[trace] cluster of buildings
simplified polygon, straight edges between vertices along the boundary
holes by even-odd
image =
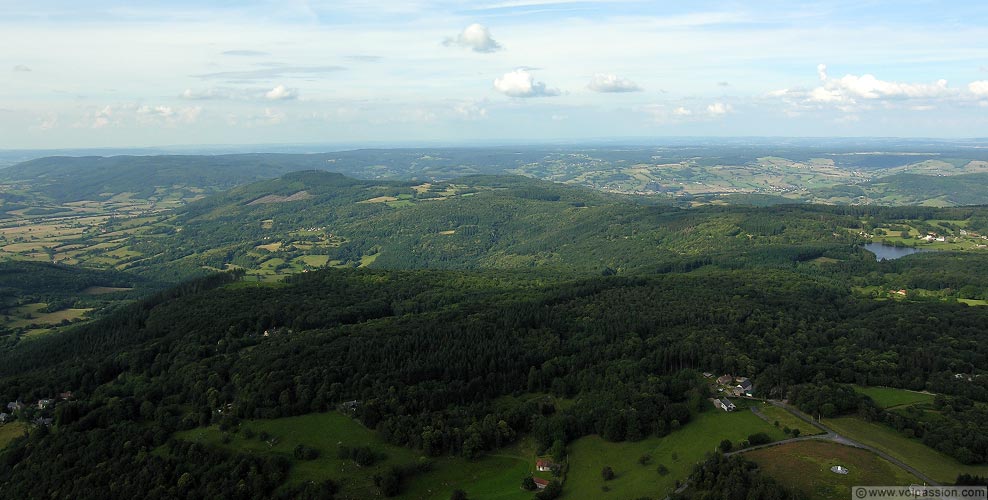
[[[554,474],[560,474],[561,466],[547,459],[536,459],[536,470],[542,472],[550,472]],[[535,484],[537,489],[541,490],[548,486],[549,482],[548,480],[538,477],[533,476],[532,478]]]
[[[749,378],[742,376],[734,377],[728,374],[726,374],[719,377],[716,381],[719,386],[723,386],[719,390],[719,392],[724,392],[725,388],[736,397],[752,397],[754,392],[754,388],[753,384]]]
[[[742,376],[733,376],[728,373],[716,378],[717,391],[724,394],[724,396],[712,400],[713,406],[726,412],[731,412],[737,409],[736,405],[726,396],[731,395],[738,397],[752,397],[754,392],[753,382],[749,378]],[[715,376],[711,373],[703,372],[704,377],[711,379]]]
[[[72,399],[73,395],[71,391],[67,391],[59,394],[57,399],[47,398],[38,399],[34,404],[26,404],[20,401],[12,401],[7,403],[4,411],[0,413],[0,424],[4,424],[20,418],[29,420],[36,425],[43,426],[51,426],[53,419],[45,416],[39,413],[54,407],[58,401],[63,401]]]

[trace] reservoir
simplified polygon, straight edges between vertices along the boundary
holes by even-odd
[[[869,243],[864,245],[864,249],[874,254],[877,261],[886,260],[893,260],[912,254],[926,251],[928,250],[905,247],[897,247],[885,245],[878,243]]]

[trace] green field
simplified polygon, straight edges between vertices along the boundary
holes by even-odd
[[[267,420],[251,420],[242,422],[241,429],[250,428],[256,433],[263,431],[278,439],[273,447],[256,436],[247,440],[242,433],[232,435],[230,443],[222,444],[223,433],[216,427],[202,428],[177,433],[175,438],[209,444],[248,453],[281,455],[292,460],[293,464],[289,477],[289,484],[312,480],[332,479],[342,486],[338,498],[363,498],[380,497],[379,490],[373,484],[373,475],[384,473],[390,466],[408,464],[427,459],[417,451],[385,443],[373,432],[354,420],[339,413],[333,412]],[[529,500],[532,494],[520,488],[522,479],[532,471],[534,466],[534,451],[524,442],[500,450],[495,454],[473,461],[450,457],[431,458],[435,468],[427,473],[417,475],[405,484],[402,494],[398,498],[447,500],[454,489],[465,489],[471,499]],[[369,446],[376,451],[385,454],[387,458],[370,466],[361,467],[350,461],[336,458],[340,445],[357,446]],[[293,449],[298,443],[318,449],[321,455],[313,461],[295,461],[292,456]]]
[[[964,299],[958,298],[958,302],[964,303],[970,306],[988,306],[988,300],[980,299]]]
[[[701,461],[707,452],[713,452],[722,439],[729,439],[736,444],[757,432],[764,432],[776,439],[784,439],[784,434],[749,411],[729,413],[712,410],[697,416],[687,425],[663,438],[651,437],[638,442],[609,442],[596,435],[580,438],[570,444],[569,469],[564,487],[564,499],[597,499],[604,498],[623,499],[644,497],[661,498],[672,491],[676,480],[684,480],[689,474],[694,463]],[[615,479],[605,482],[600,472],[604,466],[609,466],[615,471]],[[649,465],[640,465],[639,458],[647,454],[652,457]],[[665,465],[669,473],[663,476],[656,471],[659,464]],[[679,456],[673,461],[673,453]],[[603,491],[605,485],[610,491]]]
[[[326,265],[329,259],[329,255],[305,255],[297,258],[296,260],[304,263],[310,266],[315,267],[321,267]]]
[[[893,429],[883,425],[870,423],[855,417],[844,417],[825,420],[824,424],[843,435],[881,450],[924,473],[938,482],[952,484],[960,472],[984,476],[988,475],[988,465],[974,466],[963,465],[955,459],[926,446],[918,440],[904,437]]]
[[[905,485],[916,484],[919,480],[904,470],[868,451],[826,441],[811,440],[791,443],[753,451],[744,455],[748,459],[757,463],[763,472],[785,485],[802,493],[808,498],[824,500],[843,500],[851,498],[851,486]],[[847,475],[836,474],[829,469],[836,465],[840,465],[850,470]]]
[[[9,316],[9,321],[6,321],[6,326],[14,328],[26,327],[33,324],[40,325],[56,325],[65,320],[72,321],[81,318],[92,309],[77,309],[73,308],[65,309],[53,312],[41,312],[48,305],[44,303],[26,304],[10,310],[5,316]]]
[[[902,389],[883,387],[865,387],[854,385],[853,387],[856,392],[869,396],[880,408],[887,408],[920,403],[928,403],[932,402],[935,396],[934,394],[924,393]]]
[[[778,421],[780,430],[786,427],[792,429],[799,429],[801,436],[813,435],[823,433],[820,429],[804,421],[782,408],[777,407],[770,404],[765,404],[759,407],[762,414],[771,422]]]
[[[19,421],[15,421],[7,424],[0,424],[0,450],[4,449],[11,441],[24,434],[27,429],[27,424]]]

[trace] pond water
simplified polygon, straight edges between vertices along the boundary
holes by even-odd
[[[874,254],[877,261],[886,260],[893,260],[912,254],[927,251],[929,250],[904,247],[898,247],[880,244],[881,243],[869,243],[864,245],[864,249]]]

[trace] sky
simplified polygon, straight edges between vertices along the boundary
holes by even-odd
[[[133,1],[91,0],[0,1],[0,149],[123,147],[211,144],[399,143],[438,142],[453,144],[689,136],[888,137],[988,137],[988,1],[796,1],[481,0],[462,2],[441,0]]]

